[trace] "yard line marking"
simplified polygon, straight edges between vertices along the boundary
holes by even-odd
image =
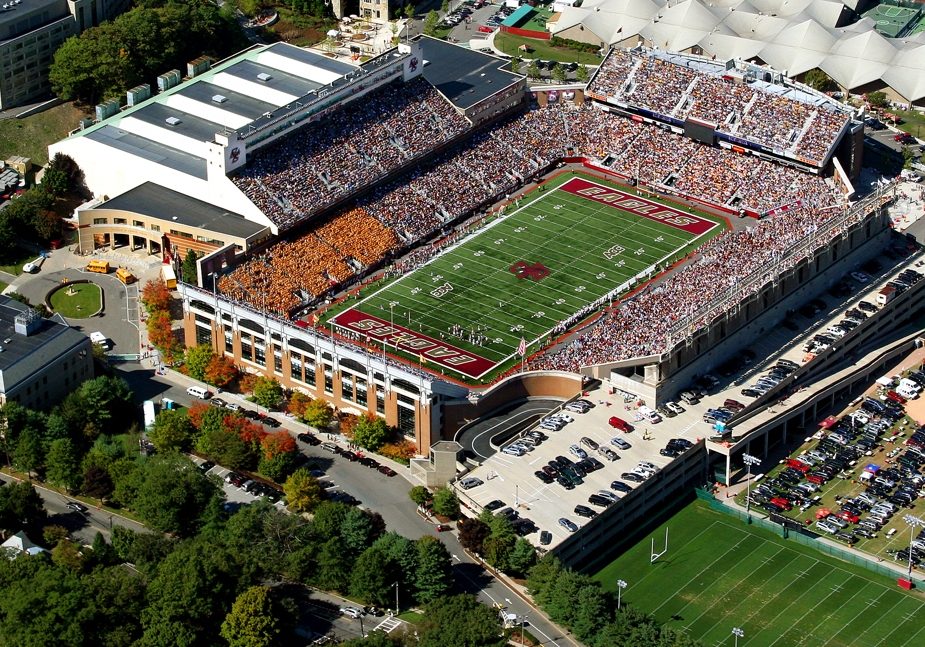
[[[832,637],[825,643],[821,646],[823,647],[833,641],[844,629],[856,619],[856,617],[852,617],[840,628],[836,631],[832,633]],[[869,611],[872,607],[879,603],[880,599],[889,592],[889,589],[884,588],[884,589],[877,598],[868,601],[866,605]]]
[[[698,579],[709,569],[714,565],[723,560],[730,553],[736,551],[742,543],[754,535],[746,534],[738,542],[729,549],[706,566],[692,578],[689,578],[687,583],[682,588],[686,587]],[[676,596],[673,595],[665,600],[651,612],[653,615],[663,606]],[[687,603],[677,612],[679,613],[691,604]],[[748,555],[742,555],[741,559],[736,561],[736,565],[742,559],[746,559]]]
[[[792,627],[800,626],[802,620],[808,615],[817,607],[826,600],[834,594],[834,592],[827,595],[823,598],[817,601],[817,603],[803,614],[799,619],[792,623]],[[783,634],[778,638],[768,645],[768,647],[772,647],[783,638]],[[849,580],[855,576],[851,575],[842,583],[846,585]]]

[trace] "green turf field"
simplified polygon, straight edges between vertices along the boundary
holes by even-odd
[[[802,645],[813,647],[872,646],[904,647],[925,644],[925,598],[920,594],[903,592],[893,581],[820,553],[710,509],[706,504],[697,500],[669,519],[669,551],[654,564],[650,564],[651,537],[655,537],[656,551],[664,541],[665,525],[658,527],[595,576],[606,589],[613,590],[618,579],[628,582],[621,598],[708,645],[733,645],[731,629],[738,626],[745,632],[738,645],[752,647]]]
[[[515,355],[522,337],[531,349],[561,323],[595,302],[606,304],[614,296],[647,279],[655,268],[664,268],[694,242],[719,232],[721,225],[685,211],[675,210],[682,217],[698,221],[706,231],[690,231],[561,189],[561,185],[542,192],[530,204],[514,205],[511,214],[494,222],[421,267],[384,287],[334,319],[341,327],[346,319],[363,313],[462,350],[484,360],[477,369],[462,371],[473,379]],[[612,186],[595,179],[594,186],[612,193]],[[579,175],[562,183],[573,186],[576,181],[593,179]],[[473,343],[472,335],[485,337]],[[655,202],[657,209],[669,209]]]

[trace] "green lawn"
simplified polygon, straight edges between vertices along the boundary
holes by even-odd
[[[10,119],[0,120],[0,159],[7,159],[15,155],[31,158],[36,165],[43,166],[48,162],[47,146],[65,137],[69,131],[78,128],[80,119],[88,115],[70,103],[65,103],[24,119]]]
[[[53,309],[64,317],[74,319],[89,317],[97,312],[101,306],[101,289],[94,283],[76,283],[61,288],[52,295],[50,301]]]
[[[495,36],[494,43],[497,48],[509,56],[518,56],[525,59],[535,59],[551,60],[568,63],[573,62],[590,65],[598,65],[602,61],[601,57],[593,53],[581,52],[565,47],[554,47],[547,41],[523,37],[499,31]],[[531,50],[527,53],[519,51],[520,45],[525,45]]]
[[[595,575],[606,589],[615,591],[617,579],[627,582],[621,600],[649,613],[707,645],[731,645],[731,628],[740,627],[745,633],[739,644],[747,647],[802,645],[822,647],[873,645],[907,646],[920,645],[925,638],[925,607],[921,594],[900,591],[894,581],[820,553],[710,509],[704,502],[696,501],[680,511]],[[666,524],[669,528],[669,551],[654,564],[650,564],[650,537],[654,537],[657,551],[664,540]]]
[[[497,220],[424,266],[377,291],[335,318],[335,324],[344,326],[363,314],[449,344],[497,365],[511,359],[522,337],[533,349],[562,322],[595,303],[607,303],[611,294],[622,294],[649,276],[650,268],[662,268],[680,256],[695,242],[699,244],[723,229],[716,221],[683,212],[685,218],[702,222],[709,231],[696,233],[564,190],[561,186],[534,192],[506,217]],[[612,185],[576,173],[562,180],[574,188],[591,181],[595,190],[610,190]],[[467,366],[458,371],[475,379],[489,369],[473,371]],[[471,339],[474,334],[486,338],[480,342]],[[625,193],[622,198],[631,199],[633,194]]]
[[[925,139],[925,113],[917,111],[889,110],[893,113],[902,118],[903,123],[895,125],[899,129],[909,133],[916,137]]]
[[[0,259],[0,271],[14,276],[18,276],[22,274],[22,266],[36,257],[34,253],[19,247],[15,247],[8,250],[4,250]]]

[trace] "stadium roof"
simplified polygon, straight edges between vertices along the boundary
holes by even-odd
[[[239,129],[260,119],[267,113],[296,100],[357,70],[355,66],[332,60],[320,54],[283,43],[257,47],[217,65],[201,74],[77,133],[72,137],[109,137],[128,141],[149,140],[162,149],[171,148],[180,152],[201,149],[201,144],[213,141],[216,133]],[[136,149],[151,149],[149,145],[134,141]],[[177,157],[166,153],[162,155],[166,163]],[[177,169],[187,171],[181,164]]]
[[[265,226],[246,219],[242,216],[151,182],[146,182],[118,196],[98,205],[97,209],[123,210],[177,223],[186,226],[224,234],[244,239],[249,238],[266,230]]]
[[[851,90],[873,82],[883,82],[910,102],[925,98],[925,39],[921,35],[900,39],[885,38],[875,31],[875,22],[868,18],[846,25],[858,3],[854,0],[686,0],[674,3],[670,0],[585,0],[581,7],[565,7],[550,26],[554,34],[580,26],[608,44],[618,44],[639,35],[649,46],[672,51],[686,51],[698,47],[707,55],[722,60],[736,58],[750,60],[757,59],[791,76],[798,76],[818,66],[841,86]]]
[[[423,77],[457,107],[464,110],[521,80],[522,76],[502,68],[508,65],[507,61],[486,53],[476,51],[429,37],[422,37],[420,41],[425,60]]]

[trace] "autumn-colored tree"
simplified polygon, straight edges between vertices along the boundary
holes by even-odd
[[[206,367],[204,375],[204,381],[220,388],[226,387],[238,377],[239,371],[231,359],[223,355],[214,355]]]
[[[349,439],[353,439],[354,435],[354,431],[358,421],[359,421],[359,417],[353,414],[344,412],[339,415],[339,427],[340,433]]]
[[[171,327],[171,319],[169,313],[165,310],[156,310],[150,314],[147,324],[148,335],[149,341],[166,355],[168,351],[177,351],[177,342]]]
[[[224,426],[226,430],[236,433],[244,442],[260,446],[267,432],[261,427],[240,416],[232,415],[226,415],[224,419]]]
[[[187,415],[189,420],[196,429],[201,429],[203,420],[203,414],[207,411],[215,408],[209,405],[197,402],[193,402],[187,410]]]
[[[241,375],[238,381],[239,390],[243,393],[252,393],[255,385],[256,385],[258,376],[250,373],[246,373]]]
[[[160,278],[156,278],[146,282],[141,291],[141,300],[149,312],[152,312],[160,310],[165,311],[169,309],[171,297],[170,293],[164,281]]]
[[[264,436],[261,441],[261,447],[265,458],[271,460],[280,454],[295,452],[297,449],[295,441],[288,432],[279,432],[275,433],[269,433]]]
[[[384,444],[377,452],[383,456],[401,462],[406,463],[417,454],[416,449],[414,444],[409,441],[402,440],[397,442],[389,443]]]
[[[303,416],[303,422],[320,430],[326,429],[330,424],[333,419],[333,409],[329,403],[320,399],[315,399],[307,406]]]
[[[307,406],[312,400],[308,395],[298,391],[294,391],[290,397],[286,408],[289,413],[298,418],[302,417]]]

